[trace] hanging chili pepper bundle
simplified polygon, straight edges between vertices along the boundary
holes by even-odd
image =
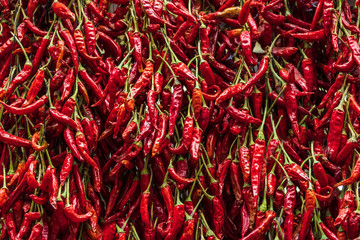
[[[31,0],[24,4],[0,0],[2,19],[0,26],[0,146],[0,183],[0,239],[156,239],[356,239],[359,235],[359,189],[360,167],[359,152],[360,115],[359,72],[360,59],[359,36],[359,1],[352,5],[347,1],[290,1],[284,0],[262,1],[181,1],[141,0],[61,1]]]

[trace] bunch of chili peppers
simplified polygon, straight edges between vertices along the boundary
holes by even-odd
[[[360,2],[324,0],[206,0],[20,0],[0,0],[0,239],[105,239],[185,240],[190,239],[297,239],[360,239],[360,147],[359,143],[360,125],[360,45]]]

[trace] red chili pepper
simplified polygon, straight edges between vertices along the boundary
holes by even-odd
[[[247,84],[240,83],[232,86],[224,90],[216,100],[215,104],[219,104],[219,103],[231,98],[243,92],[244,92],[250,88],[258,81],[259,81],[262,76],[264,76],[267,70],[268,66],[269,58],[266,56],[261,60],[258,72],[253,75],[246,83]]]
[[[315,205],[316,199],[314,190],[310,189],[308,189],[306,190],[305,201],[305,205],[306,209],[302,219],[302,227],[299,234],[299,239],[305,239],[306,236],[309,231],[310,222],[313,215],[313,212],[315,208]],[[302,228],[305,227],[307,228]]]
[[[23,20],[26,26],[29,30],[35,34],[40,36],[44,36],[47,35],[47,32],[40,29],[32,23],[30,19],[28,18],[27,18]],[[29,3],[30,5],[30,2],[34,2],[33,1],[29,1]],[[31,18],[32,18],[32,16],[28,16]]]
[[[161,113],[159,116],[159,122],[158,131],[156,132],[156,136],[152,150],[152,156],[154,156],[157,154],[159,154],[159,150],[162,143],[164,139],[166,133],[167,127],[168,117],[165,113]]]
[[[148,59],[145,64],[145,68],[140,77],[136,82],[134,85],[131,90],[131,96],[134,98],[138,97],[147,86],[150,83],[153,72],[153,61],[150,59]]]
[[[188,19],[182,24],[180,26],[174,35],[172,39],[174,41],[178,41],[183,35],[191,26],[193,24],[194,20],[190,18],[186,18]],[[170,4],[169,2],[168,5]]]
[[[233,106],[228,106],[226,110],[230,115],[233,118],[241,122],[246,123],[258,124],[262,122],[260,119],[255,118],[248,114],[239,110]]]
[[[202,92],[198,86],[197,84],[196,86],[192,92],[192,107],[195,120],[198,120],[200,116],[201,108],[202,104],[202,100],[203,96],[202,97]]]
[[[97,31],[97,36],[98,36],[100,40],[106,44],[106,46],[110,48],[114,56],[116,61],[120,60],[122,55],[122,50],[120,46],[110,37],[104,33],[100,31],[98,33]]]
[[[0,142],[2,142],[9,145],[12,145],[20,147],[31,147],[31,141],[28,140],[14,135],[7,133],[0,125]]]
[[[333,1],[325,0],[323,2],[323,14],[324,28],[326,32],[326,34],[328,34],[331,26],[332,18],[332,13],[331,9],[334,8]]]
[[[95,57],[91,56],[87,53],[86,46],[83,34],[81,30],[77,28],[74,32],[73,35],[76,46],[81,57],[82,57],[86,60],[90,62],[95,61],[101,58],[99,57]]]
[[[250,158],[250,152],[247,146],[246,147],[247,140],[247,136],[246,134],[244,144],[238,149],[239,159],[241,169],[243,177],[244,183],[250,184],[251,167]]]
[[[63,187],[64,184],[66,179],[69,175],[71,171],[73,163],[73,159],[74,159],[72,154],[68,152],[65,158],[61,169],[60,176],[60,182]]]
[[[182,141],[181,145],[176,148],[169,148],[171,152],[172,153],[177,155],[180,154],[184,154],[188,151],[191,144],[192,137],[193,133],[193,129],[194,123],[193,118],[188,111],[188,116],[186,117],[184,121],[184,125],[182,137]]]
[[[80,161],[83,162],[84,160],[83,156],[80,153],[76,144],[76,142],[74,134],[69,128],[66,128],[64,131],[64,138],[67,145],[70,149],[75,158],[76,158]]]
[[[250,9],[252,1],[251,0],[247,0],[242,6],[239,14],[238,19],[240,25],[244,25],[247,21],[250,13]]]
[[[24,67],[20,73],[13,79],[11,81],[6,91],[6,98],[8,98],[12,95],[16,88],[17,87],[26,81],[29,77],[31,73],[32,69],[32,63],[29,61],[27,61],[24,66]]]
[[[39,219],[41,217],[40,212],[29,212],[24,214],[24,219],[22,223],[19,231],[15,239],[21,239],[23,238],[30,232],[31,228],[32,221]]]
[[[10,105],[8,105],[1,101],[0,102],[4,108],[5,109],[9,112],[16,115],[23,115],[32,113],[36,111],[40,108],[46,103],[48,99],[45,95],[43,96],[33,103],[24,107],[13,107]]]
[[[165,24],[169,27],[172,28],[177,28],[174,26],[169,22],[165,20],[158,15],[153,8],[152,3],[148,0],[140,0],[142,6],[145,12],[150,19],[151,20],[156,23]]]
[[[240,36],[241,46],[243,50],[243,54],[245,58],[245,61],[248,65],[253,66],[257,64],[257,57],[252,54],[251,37],[250,32],[248,31],[242,31],[240,34]]]
[[[191,160],[190,164],[193,166],[196,166],[200,157],[200,154],[199,149],[202,136],[203,133],[200,127],[199,128],[198,126],[193,129],[192,141],[191,139],[190,150]]]
[[[342,99],[338,106],[334,109],[331,115],[329,131],[328,135],[327,150],[328,155],[330,161],[334,161],[337,154],[338,154],[340,146],[340,142],[338,140],[341,136],[342,129],[345,117],[345,113],[343,109],[343,105],[344,97],[347,94],[344,94]]]
[[[73,205],[69,205],[64,208],[64,213],[67,218],[71,221],[77,223],[85,222],[86,221],[90,219],[94,213],[95,212],[90,211],[85,213],[86,214],[78,214],[76,213]]]
[[[174,179],[176,183],[183,184],[189,184],[195,181],[195,179],[181,177],[180,175],[176,173],[175,169],[172,163],[172,161],[170,161],[170,163],[168,167],[168,171],[170,176]]]
[[[303,33],[293,33],[290,35],[296,38],[301,40],[312,41],[320,41],[324,39],[325,37],[325,30],[323,29],[315,31],[314,31]]]
[[[77,53],[75,41],[72,35],[69,30],[65,29],[62,29],[59,33],[64,40],[71,53],[72,62],[73,62],[75,69],[75,75],[77,75],[79,70],[79,61]]]
[[[265,149],[266,145],[263,134],[262,135],[259,131],[257,138],[255,142],[254,153],[252,157],[251,174],[251,183],[253,192],[254,200],[258,199],[259,194],[260,190],[260,174],[262,163],[265,153]]]
[[[91,158],[89,154],[89,150],[86,141],[85,136],[81,131],[77,131],[76,135],[75,136],[77,147],[81,155],[85,161],[87,163],[94,168],[99,168],[99,167],[95,161]]]
[[[76,18],[75,19],[75,14],[72,12],[71,11],[67,6],[60,2],[56,1],[54,1],[52,5],[53,10],[56,15],[57,15],[62,19],[69,19],[75,22]]]
[[[38,145],[38,143],[40,139],[40,132],[37,132],[33,134],[31,142],[32,148],[36,151],[42,151],[46,149],[47,149],[48,145],[46,141],[43,141],[45,142],[41,145]]]

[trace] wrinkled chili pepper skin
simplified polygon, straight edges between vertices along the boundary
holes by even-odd
[[[195,227],[195,223],[196,224],[194,219],[190,219],[185,221],[184,228],[183,232],[180,238],[180,240],[189,240],[193,239]]]
[[[70,149],[75,158],[77,158],[79,161],[83,162],[84,160],[83,156],[80,153],[76,144],[74,133],[68,128],[67,127],[64,131],[64,138],[67,145]]]
[[[306,191],[305,200],[305,204],[306,210],[303,217],[302,222],[302,226],[306,227],[308,228],[303,228],[300,230],[299,239],[305,239],[306,236],[309,230],[310,223],[315,206],[316,196],[315,198],[314,190],[307,189]]]
[[[22,147],[31,147],[31,141],[20,137],[15,136],[6,132],[1,126],[0,129],[0,142],[2,142],[6,144]]]
[[[31,73],[32,69],[32,64],[29,62],[27,62],[21,72],[11,81],[9,86],[6,91],[6,98],[8,98],[12,95],[16,88],[18,86],[26,81],[29,77]]]
[[[64,29],[60,31],[60,34],[61,36],[64,40],[71,53],[72,62],[73,62],[75,69],[75,74],[77,74],[79,70],[79,61],[76,49],[76,45],[74,39],[69,30],[65,29]]]
[[[286,108],[287,112],[292,128],[294,132],[297,137],[300,135],[300,131],[297,118],[297,101],[295,96],[294,87],[292,84],[289,84],[285,90],[284,94],[285,96],[285,100],[287,101]]]
[[[244,240],[257,239],[262,236],[264,235],[264,234],[269,228],[272,221],[276,215],[275,212],[268,210],[270,211],[266,211],[265,216],[265,218],[259,226],[246,236],[247,237],[241,238]]]
[[[329,129],[327,151],[329,158],[330,161],[334,161],[336,156],[339,151],[340,145],[338,140],[341,135],[342,127],[345,117],[345,112],[339,109],[335,109],[331,114],[330,127]]]
[[[253,66],[257,64],[257,59],[252,53],[251,39],[250,32],[248,31],[242,31],[240,35],[241,46],[243,50],[243,55],[244,53],[246,63],[250,65],[251,66]]]
[[[358,156],[356,162],[356,163],[349,178],[345,179],[334,185],[334,189],[335,188],[339,186],[348,185],[353,183],[359,178],[360,174],[360,162]]]
[[[180,146],[176,148],[171,148],[170,146],[169,150],[174,154],[185,154],[188,150],[190,146],[192,138],[193,132],[193,127],[194,123],[193,118],[192,116],[189,116],[185,118],[184,123],[184,127],[183,132],[181,145]]]
[[[180,231],[183,225],[185,218],[185,208],[184,204],[179,204],[174,207],[173,214],[174,214],[172,222],[172,226],[169,232],[165,238],[167,240],[174,239],[179,231]]]
[[[72,154],[68,152],[65,158],[61,169],[60,176],[60,182],[63,187],[64,184],[66,179],[70,173],[70,171],[71,171],[74,158]]]
[[[254,153],[252,157],[251,174],[251,182],[253,193],[255,199],[258,199],[260,191],[260,174],[263,158],[265,153],[265,149],[266,145],[264,140],[260,139],[256,139],[255,144]]]
[[[94,212],[90,212],[90,211],[84,214],[77,214],[75,211],[74,206],[71,205],[64,208],[64,213],[65,215],[70,221],[78,223],[84,222],[88,220],[92,217],[93,213]]]
[[[8,235],[10,239],[15,239],[17,234],[16,232],[16,228],[15,224],[14,215],[12,212],[9,212],[5,214],[5,218],[7,226],[6,230],[7,230]]]
[[[167,128],[168,117],[166,114],[162,113],[159,117],[159,124],[158,129],[160,129],[156,132],[156,136],[152,150],[152,156],[157,155],[160,148],[160,146],[164,139]]]
[[[176,118],[178,117],[182,105],[183,97],[183,92],[182,87],[180,84],[176,84],[174,87],[174,91],[172,95],[171,100],[169,116],[169,130],[168,130],[171,137],[174,134]]]
[[[226,109],[230,116],[239,121],[244,123],[248,123],[257,124],[261,123],[261,120],[253,117],[252,116],[241,111],[232,106],[230,106]]]
[[[74,23],[75,19],[75,15],[67,6],[62,3],[58,1],[54,1],[54,3],[52,5],[53,10],[56,15],[57,15],[62,19],[69,19],[73,21]]]
[[[192,163],[195,167],[200,157],[200,152],[199,152],[201,137],[202,139],[202,131],[200,128],[196,127],[193,130],[192,141],[191,139],[190,149],[191,161],[191,165]]]
[[[151,77],[153,73],[153,63],[151,60],[147,60],[145,64],[145,68],[139,79],[137,80],[132,89],[132,97],[135,98],[141,93],[150,82],[151,81]]]
[[[219,96],[216,100],[216,104],[217,104],[237,95],[247,90],[252,86],[258,81],[259,81],[262,76],[264,76],[267,70],[269,62],[269,58],[265,56],[261,61],[259,66],[259,70],[247,81],[245,85],[241,83],[232,86],[224,90]]]

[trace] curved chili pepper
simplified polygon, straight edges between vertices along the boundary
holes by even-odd
[[[40,212],[29,212],[24,214],[24,220],[21,225],[21,227],[19,231],[17,236],[15,237],[18,239],[22,239],[31,229],[32,220],[33,221],[38,219],[41,217]]]
[[[310,179],[300,167],[299,165],[295,163],[290,163],[292,164],[286,164],[284,167],[286,171],[289,175],[300,179],[304,181],[311,181]]]
[[[230,115],[233,118],[241,122],[245,123],[260,124],[262,121],[259,119],[255,118],[250,115],[245,113],[240,110],[239,110],[233,106],[228,106],[226,110]]]
[[[42,151],[46,149],[47,149],[48,145],[46,141],[43,141],[45,142],[41,145],[38,145],[38,143],[40,139],[40,132],[36,132],[32,137],[31,143],[32,147],[35,151]]]
[[[47,35],[47,32],[40,29],[32,23],[30,19],[29,18],[25,18],[23,21],[28,29],[35,34],[40,36],[44,36]],[[34,2],[33,1],[29,1],[29,3],[30,5],[30,2]],[[30,18],[33,16],[29,16]]]
[[[85,214],[78,214],[76,213],[73,205],[69,205],[64,208],[64,213],[65,215],[70,221],[78,223],[84,222],[90,219],[94,213],[93,211],[86,212]]]
[[[331,231],[323,222],[320,222],[319,225],[321,229],[324,233],[326,236],[327,237],[331,240],[336,240],[340,239],[336,236],[336,234]]]
[[[171,161],[168,167],[169,174],[175,181],[176,182],[180,184],[189,184],[195,181],[195,179],[185,178],[182,177],[177,174],[173,165]]]
[[[259,66],[259,70],[247,81],[245,85],[242,83],[237,84],[230,87],[224,90],[216,100],[215,104],[219,104],[219,103],[231,98],[247,90],[252,86],[258,81],[259,81],[262,76],[264,76],[267,70],[268,66],[269,59],[266,55],[261,61]]]
[[[38,100],[31,104],[26,106],[27,107],[13,107],[4,103],[5,102],[0,101],[0,102],[5,109],[9,112],[16,115],[22,115],[29,114],[34,112],[43,106],[48,100],[47,96],[44,95]]]
[[[333,186],[335,188],[339,186],[348,185],[353,183],[359,178],[360,174],[360,162],[358,157],[357,156],[357,160],[355,165],[351,173],[350,177],[346,179],[341,181]]]
[[[182,137],[182,142],[180,146],[176,148],[172,148],[172,147],[169,148],[171,153],[176,154],[183,154],[187,152],[190,146],[192,138],[193,132],[194,121],[192,116],[188,115],[185,119],[184,121],[184,125]]]
[[[323,29],[315,31],[314,31],[303,33],[293,33],[290,35],[298,39],[309,41],[320,41],[324,39],[325,37],[325,30]]]
[[[333,194],[333,188],[329,186],[327,186],[323,188],[319,191],[323,192],[323,190],[324,190],[328,191],[327,195],[322,195],[318,193],[315,193],[316,199],[319,201],[329,201],[331,198]]]
[[[76,144],[75,137],[72,131],[68,128],[67,127],[64,131],[64,138],[67,145],[70,149],[75,158],[76,158],[83,163],[84,159],[80,153]]]
[[[16,88],[18,86],[26,81],[29,77],[31,73],[33,64],[29,61],[27,61],[24,66],[24,67],[18,75],[12,80],[11,81],[6,91],[6,98],[8,98],[12,95]]]
[[[193,24],[194,20],[190,18],[186,18],[188,19],[182,24],[180,26],[174,35],[172,39],[174,41],[178,41],[183,35],[191,26]],[[170,4],[169,2],[168,5]]]
[[[73,35],[76,47],[77,47],[78,51],[83,58],[91,62],[91,61],[95,61],[101,58],[98,57],[95,57],[91,56],[87,53],[86,46],[83,34],[81,30],[79,29],[75,29]]]
[[[77,131],[75,138],[78,150],[85,161],[87,163],[94,168],[99,168],[97,164],[89,155],[89,150],[86,141],[85,136],[81,131]]]
[[[150,82],[151,81],[151,77],[153,73],[153,62],[150,58],[149,60],[147,60],[145,64],[145,68],[142,74],[139,79],[138,79],[134,85],[131,90],[131,96],[134,98],[138,97]]]
[[[111,38],[109,36],[102,32],[97,32],[97,35],[101,41],[105,43],[111,50],[116,58],[115,57],[116,61],[120,60],[122,55],[122,50],[120,46]]]
[[[75,14],[64,4],[58,1],[54,1],[52,5],[52,8],[55,14],[57,15],[62,19],[69,19],[75,22],[76,18],[75,19]]]
[[[154,156],[157,154],[159,154],[159,150],[162,143],[164,139],[166,132],[167,127],[168,117],[165,113],[161,113],[159,116],[159,123],[158,130],[156,133],[156,135],[152,149],[152,156]]]
[[[2,142],[9,145],[12,145],[20,147],[31,147],[31,141],[14,135],[7,133],[0,125],[0,142]]]
[[[63,125],[68,126],[75,130],[78,128],[77,123],[72,119],[66,115],[53,108],[49,110],[51,117],[52,117],[57,121],[60,123],[65,124]]]

